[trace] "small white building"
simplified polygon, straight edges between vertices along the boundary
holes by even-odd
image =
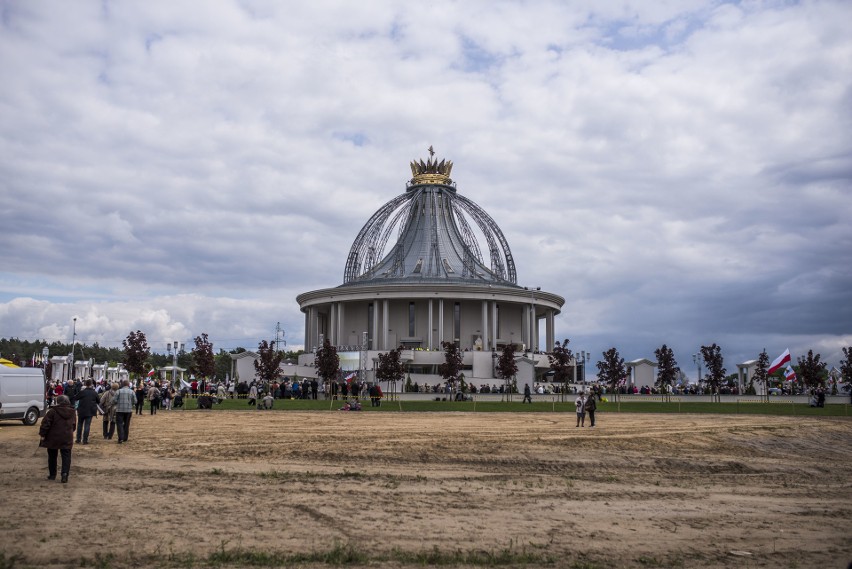
[[[756,366],[758,362],[757,360],[749,360],[739,364],[737,364],[738,374],[738,380],[739,392],[743,393],[751,380]],[[766,395],[766,385],[762,382],[756,382],[754,385],[757,395]]]
[[[72,368],[72,356],[54,356],[50,358],[51,366],[51,372],[50,381],[57,382],[62,382],[71,378]]]
[[[646,358],[642,358],[627,362],[625,364],[629,373],[629,386],[636,386],[637,388],[648,387],[653,387],[656,382],[656,371],[657,363]]]

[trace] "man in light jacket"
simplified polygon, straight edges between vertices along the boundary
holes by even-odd
[[[136,402],[136,398],[135,394],[130,388],[130,383],[128,379],[123,379],[121,383],[122,387],[118,391],[115,397],[116,411],[116,422],[118,430],[118,444],[128,441],[130,423]]]

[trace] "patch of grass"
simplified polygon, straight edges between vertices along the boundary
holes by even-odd
[[[663,563],[655,557],[643,556],[637,557],[636,562],[643,566],[656,567],[662,567]]]
[[[711,414],[753,414],[787,416],[851,416],[850,404],[830,404],[823,408],[810,407],[805,403],[789,403],[783,397],[765,402],[694,402],[689,400],[689,396],[679,396],[668,402],[657,400],[640,401],[632,400],[619,403],[613,400],[598,403],[598,411],[602,413],[620,412],[625,413],[688,413]],[[479,413],[502,412],[532,412],[574,414],[574,402],[535,401],[531,404],[521,404],[519,400],[510,402],[492,401],[466,401],[402,400],[398,401],[387,401],[380,407],[363,406],[363,413],[436,412],[475,412]],[[328,411],[338,409],[342,401],[316,400],[279,400],[275,401],[274,413],[290,411]],[[256,406],[248,406],[245,399],[229,399],[213,406],[213,410],[236,410],[258,413]],[[187,398],[185,411],[198,412],[195,399]],[[176,409],[175,413],[185,412]]]
[[[12,554],[9,558],[4,551],[0,551],[0,569],[14,569],[19,561],[23,561],[23,557],[19,553]]]
[[[225,474],[225,472],[223,469],[216,467],[218,468],[212,468],[209,473],[212,475],[220,476]]]
[[[354,471],[349,471],[344,469],[343,473],[336,476],[342,478],[347,478],[360,479],[366,477],[366,473]]]

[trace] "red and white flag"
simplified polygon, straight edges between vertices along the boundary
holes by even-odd
[[[778,370],[785,364],[791,362],[791,357],[789,349],[786,349],[780,356],[773,361],[771,365],[767,371],[767,374],[771,374]]]
[[[785,370],[785,376],[786,380],[791,381],[795,381],[797,376],[795,372],[792,367],[788,365]]]

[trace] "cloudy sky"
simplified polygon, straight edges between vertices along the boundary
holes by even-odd
[[[459,191],[482,206],[500,225],[512,249],[521,285],[542,287],[567,299],[556,332],[576,349],[598,354],[615,345],[626,359],[649,357],[665,342],[688,372],[700,344],[719,343],[728,369],[766,349],[772,359],[788,346],[795,357],[812,348],[834,365],[852,341],[852,15],[851,2],[605,2],[326,2],[223,1],[84,2],[0,1],[0,337],[70,341],[74,316],[79,340],[118,346],[131,330],[144,330],[154,351],[207,332],[216,348],[255,347],[281,324],[290,348],[302,347],[304,321],[294,297],[302,292],[341,284],[347,251],[370,214],[405,189],[410,159],[426,158],[429,145],[453,163]]]

